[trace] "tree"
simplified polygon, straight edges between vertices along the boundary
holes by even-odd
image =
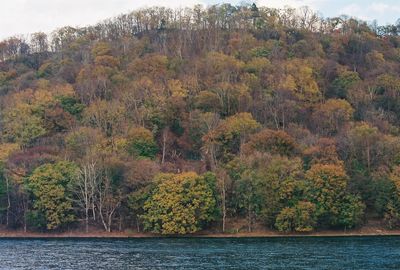
[[[80,127],[68,133],[65,137],[66,151],[70,157],[76,160],[84,159],[85,157],[89,157],[98,155],[100,151],[99,150],[107,151],[107,140],[105,136],[100,129],[96,129],[85,127]]]
[[[12,94],[9,101],[12,105],[5,111],[3,120],[4,130],[3,135],[7,140],[18,143],[24,147],[29,145],[42,136],[57,132],[62,132],[68,129],[72,124],[74,120],[70,114],[62,109],[57,100],[56,96],[63,96],[68,97],[74,95],[73,88],[69,85],[55,85],[52,91],[49,90],[48,81],[42,80],[37,83],[39,89],[35,90],[29,89]]]
[[[62,109],[62,107],[57,105],[57,106],[50,108],[46,109],[44,113],[44,124],[43,124],[46,130],[50,133],[64,132],[68,130],[72,125],[73,127],[74,120],[72,116],[67,112]]]
[[[128,197],[128,205],[130,212],[130,216],[133,216],[136,221],[136,229],[139,234],[140,231],[140,222],[143,217],[145,213],[144,207],[145,203],[149,200],[151,195],[151,191],[154,187],[150,184],[137,190],[137,191],[131,193]]]
[[[256,151],[263,152],[267,152],[273,154],[278,154],[285,155],[289,156],[295,153],[296,147],[297,147],[294,139],[284,131],[276,131],[268,129],[265,129],[253,135],[252,135],[250,139],[243,147],[244,152],[249,153]]]
[[[204,154],[208,168],[212,171],[216,171],[215,170],[218,164],[217,163],[217,144],[211,138],[206,140],[205,136],[218,127],[220,123],[220,117],[218,114],[209,112],[207,113],[202,113],[198,115],[192,119],[193,123],[193,127],[191,130],[191,132],[195,142],[197,141],[200,145],[198,147]]]
[[[121,206],[122,202],[126,199],[127,195],[125,190],[126,186],[126,180],[124,176],[127,164],[117,156],[111,155],[105,155],[99,171],[100,174],[95,185],[95,206],[98,211],[98,216],[106,232],[111,232],[113,224],[114,217],[117,211]]]
[[[206,81],[205,82],[207,86],[211,87],[217,83],[236,83],[238,80],[240,71],[243,67],[244,63],[238,60],[231,56],[226,55],[222,53],[216,52],[209,52],[204,60],[204,69]]]
[[[49,181],[57,195],[68,199],[75,211],[65,211],[66,216],[73,214],[77,224],[88,231],[96,226],[107,231],[135,227],[140,231],[143,227],[146,214],[145,206],[160,183],[153,180],[158,173],[176,173],[194,171],[199,175],[211,171],[217,175],[217,209],[222,211],[222,231],[245,222],[249,231],[264,226],[285,231],[305,231],[328,228],[350,228],[362,223],[365,217],[382,219],[390,227],[398,227],[400,204],[393,179],[400,161],[400,133],[399,24],[380,26],[344,16],[326,19],[307,8],[286,8],[279,10],[245,3],[239,5],[225,4],[176,10],[162,7],[147,8],[118,16],[91,26],[61,28],[48,35],[38,32],[27,37],[16,36],[0,41],[0,212],[0,224],[10,228],[46,228],[50,222],[46,216],[50,210],[34,206],[40,199],[29,188],[28,181],[35,170],[45,165],[52,167],[49,178],[57,176],[53,167],[64,159],[78,165],[77,174],[63,195],[58,184]],[[57,215],[64,211],[53,206]],[[46,192],[39,195],[48,201]],[[61,229],[67,224],[53,225]],[[185,193],[192,194],[185,185]]]
[[[39,210],[45,217],[47,229],[51,230],[59,228],[75,220],[75,216],[73,210],[71,199],[72,194],[69,188],[72,183],[76,179],[77,169],[76,165],[72,163],[63,161],[52,164],[46,164],[37,168],[28,179],[28,185],[36,199],[34,205],[35,209]]]
[[[25,232],[30,223],[29,218],[32,209],[33,199],[34,198],[27,184],[27,179],[33,172],[36,168],[49,163],[53,164],[58,161],[57,152],[54,147],[46,146],[36,146],[34,147],[26,148],[13,152],[8,156],[6,164],[7,176],[6,180],[9,180],[9,185],[10,203],[8,225],[11,226],[22,226]],[[46,228],[46,222],[41,217],[41,224],[40,228]],[[43,217],[42,213],[40,216]]]
[[[93,220],[96,220],[96,209],[95,205],[96,201],[96,190],[99,176],[99,169],[94,159],[81,165],[76,176],[77,177],[73,183],[72,189],[76,198],[75,200],[79,207],[83,209],[84,213],[85,221],[85,229],[87,234],[89,231],[89,215],[91,210]]]
[[[346,192],[347,187],[348,177],[343,167],[336,165],[328,165],[314,164],[306,174],[306,178],[309,183],[309,191],[310,201],[315,203],[316,207],[316,215],[319,224],[327,226],[350,228],[360,225],[365,207],[363,203],[361,203],[360,198],[351,195]]]
[[[299,59],[294,59],[287,62],[286,65],[287,74],[280,84],[280,88],[289,90],[293,92],[300,100],[305,100],[311,102],[319,101],[318,100],[321,94],[318,85],[313,75],[313,70],[308,63]]]
[[[303,154],[305,162],[305,167],[309,169],[313,164],[327,164],[325,165],[333,164],[341,166],[345,165],[340,159],[336,145],[335,139],[325,138],[320,138],[316,143],[316,144],[304,150]]]
[[[196,100],[196,107],[206,112],[220,112],[222,109],[221,104],[219,100],[219,98],[217,94],[211,91],[202,91],[197,95]]]
[[[397,167],[394,167],[390,175],[389,176],[389,181],[390,179],[392,185],[391,192],[388,197],[388,201],[385,208],[384,215],[384,220],[388,228],[393,229],[400,227],[400,166],[395,166]]]
[[[329,99],[323,104],[319,105],[313,113],[312,118],[314,121],[315,130],[323,135],[334,135],[338,133],[343,126],[351,120],[354,112],[354,110],[350,104],[347,101],[338,99]]]
[[[300,200],[304,199],[303,193],[305,188],[301,159],[295,158],[290,160],[286,157],[276,156],[255,152],[255,153],[242,159],[236,158],[227,164],[227,170],[232,180],[232,192],[230,192],[228,202],[232,215],[240,215],[245,214],[247,218],[249,232],[251,230],[252,224],[255,220],[260,220],[268,226],[273,227],[276,221],[277,215],[286,207],[293,207]]]
[[[12,153],[18,151],[19,149],[19,145],[17,144],[0,144],[0,198],[2,202],[2,206],[0,206],[1,211],[6,210],[6,225],[7,227],[9,225],[9,221],[11,205],[11,186],[9,173],[6,171],[7,167],[6,164],[8,159]],[[4,195],[6,195],[6,206],[3,206],[4,202]]]
[[[357,83],[361,81],[361,80],[358,73],[356,72],[344,70],[345,71],[340,72],[337,78],[333,80],[333,81],[326,94],[328,97],[333,98],[339,98],[343,99],[348,97],[348,93],[351,88]]]
[[[138,127],[130,130],[128,136],[126,146],[128,153],[134,157],[138,157],[147,158],[153,159],[158,151],[158,146],[154,140],[153,135],[150,131],[142,127]]]
[[[211,131],[203,137],[203,141],[207,144],[221,145],[223,149],[226,159],[226,155],[230,153],[242,153],[241,149],[245,141],[249,135],[257,130],[261,126],[257,121],[253,119],[252,115],[248,113],[240,113],[233,116],[227,118],[219,124],[217,128]]]
[[[369,171],[372,165],[373,153],[374,147],[379,139],[379,133],[377,128],[370,125],[364,122],[357,125],[352,129],[350,130],[349,135],[350,139],[352,142],[351,147],[358,153],[358,157],[366,166]]]
[[[111,136],[118,132],[121,128],[124,115],[124,108],[117,102],[108,102],[103,100],[99,100],[92,103],[89,107],[85,109],[84,114],[84,121],[88,124],[96,128],[100,128],[107,136]]]
[[[167,74],[168,59],[165,55],[155,54],[146,54],[144,57],[135,59],[128,68],[129,73],[138,78],[145,76],[151,79],[156,78],[165,78]]]
[[[242,112],[248,110],[252,100],[249,89],[245,84],[218,83],[210,90],[201,91],[196,98],[196,104],[198,108],[203,110],[207,112],[218,112],[222,116],[231,116],[238,112]]]
[[[255,172],[251,170],[245,170],[241,173],[239,178],[235,179],[235,192],[237,195],[235,199],[237,204],[237,208],[246,214],[248,232],[251,232],[253,223],[255,220],[257,215],[261,210],[262,198],[257,190],[260,186],[257,180],[259,180],[257,177]]]
[[[278,215],[276,219],[275,227],[280,231],[285,232],[290,232],[294,231],[299,232],[308,232],[313,231],[316,224],[316,219],[315,215],[316,207],[313,203],[302,201],[293,207],[287,207],[282,210]]]
[[[382,74],[376,78],[375,85],[371,86],[373,87],[376,94],[375,101],[377,108],[383,108],[387,111],[396,113],[398,116],[399,111],[398,107],[400,104],[400,80],[395,76],[387,74]]]
[[[253,26],[256,27],[257,23],[257,19],[260,17],[259,10],[256,4],[254,2],[251,6],[250,11],[251,9],[252,15],[251,14],[253,21]]]
[[[260,178],[260,185],[257,192],[261,193],[263,198],[262,205],[262,209],[260,215],[264,223],[271,227],[273,227],[276,222],[277,215],[286,207],[294,207],[299,201],[304,200],[305,185],[304,178],[304,174],[302,168],[303,165],[300,159],[296,158],[290,159],[286,157],[272,156],[271,158],[264,161],[264,164],[260,164],[259,170]]]
[[[156,185],[149,198],[145,203],[144,207],[145,213],[142,217],[144,222],[145,230],[157,233],[168,234],[184,234],[197,232],[203,228],[216,218],[216,208],[217,204],[216,191],[216,179],[214,175],[209,173],[202,176],[190,172],[179,174],[161,174],[156,177]]]
[[[286,89],[276,89],[272,91],[264,93],[261,98],[254,101],[254,106],[257,112],[263,112],[262,116],[257,117],[263,119],[263,123],[268,123],[272,122],[276,129],[280,129],[285,130],[290,122],[294,121],[299,111],[298,101],[299,101],[295,94],[291,91]]]
[[[59,101],[61,108],[66,112],[78,118],[80,118],[85,106],[81,103],[79,101],[76,97],[72,96],[58,96],[57,98]]]
[[[29,105],[21,104],[16,107],[9,110],[5,115],[2,122],[4,126],[3,135],[7,140],[23,145],[28,145],[32,142],[37,138],[41,136],[46,134],[46,129],[44,128],[42,119],[36,115],[33,114],[32,110]]]

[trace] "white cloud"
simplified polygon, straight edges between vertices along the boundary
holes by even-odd
[[[340,9],[340,13],[352,16],[367,21],[371,21],[377,18],[392,18],[396,16],[400,11],[400,5],[390,5],[383,3],[374,2],[366,5],[350,4]],[[390,20],[386,21],[380,21],[381,24],[390,23]]]
[[[327,0],[276,0],[260,0],[256,2],[262,6],[264,6],[276,8],[283,8],[286,6],[296,8],[304,6],[307,6],[313,9],[318,10],[323,3],[327,1]]]
[[[183,1],[175,0],[170,1],[154,0],[12,0],[10,1],[3,1],[1,8],[0,25],[0,38],[4,38],[16,34],[26,34],[39,31],[49,32],[59,27],[68,25],[75,26],[84,26],[89,24],[93,24],[101,20],[142,7],[149,6],[158,6],[179,7],[192,6],[202,2],[202,0],[187,0]]]
[[[342,14],[349,15],[364,20],[368,20],[368,16],[365,16],[365,13],[361,7],[357,4],[350,4],[341,9],[340,12]]]
[[[256,2],[260,5],[264,5],[269,7],[282,8],[286,6],[294,7],[296,8],[304,6],[308,6],[314,10],[324,13],[329,16],[336,16],[344,14],[364,20],[369,21],[376,19],[378,20],[379,24],[393,23],[399,17],[400,9],[400,5],[398,0],[380,0],[326,0],[259,0]]]

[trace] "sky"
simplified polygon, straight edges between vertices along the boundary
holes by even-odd
[[[62,26],[84,26],[92,24],[107,18],[131,11],[138,8],[158,5],[171,7],[192,6],[196,4],[210,5],[224,2],[227,3],[238,4],[242,2],[238,0],[228,0],[224,1],[216,0],[172,0],[168,1],[156,0],[8,0],[1,4],[0,27],[0,39],[15,35],[25,35],[31,33],[42,31],[48,33]],[[377,20],[379,24],[395,23],[400,16],[400,0],[281,0],[256,0],[255,2],[260,6],[264,5],[270,7],[281,8],[285,6],[297,7],[308,6],[319,12],[325,17],[331,17],[344,14],[368,21]],[[246,0],[248,3],[252,0]]]

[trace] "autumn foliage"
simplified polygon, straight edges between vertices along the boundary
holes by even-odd
[[[310,9],[276,9],[245,4],[238,6],[222,4],[173,10],[161,7],[142,9],[86,27],[63,27],[49,34],[35,33],[26,38],[13,37],[0,42],[0,223],[9,229],[40,230],[93,229],[146,231],[164,234],[186,234],[208,229],[219,231],[250,231],[260,227],[287,232],[308,232],[319,229],[349,229],[361,226],[373,219],[390,228],[400,228],[400,24],[377,26],[348,17],[322,18]]]

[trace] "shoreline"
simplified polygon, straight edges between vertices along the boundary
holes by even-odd
[[[273,238],[312,237],[371,237],[394,236],[400,236],[400,230],[392,230],[363,231],[362,230],[336,231],[320,231],[309,233],[281,233],[273,231],[248,232],[230,233],[214,233],[202,232],[194,234],[180,235],[166,235],[147,233],[117,232],[110,232],[112,233],[102,232],[84,233],[76,231],[57,233],[49,233],[14,231],[0,231],[0,239],[69,239],[78,238],[85,239],[83,238],[92,239],[140,239],[163,238]]]

